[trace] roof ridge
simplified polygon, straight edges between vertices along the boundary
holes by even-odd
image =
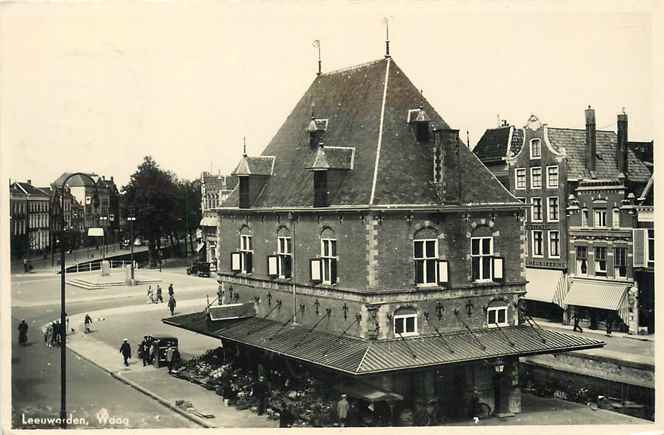
[[[563,127],[559,127],[547,126],[548,129],[555,129],[568,130],[581,131],[585,131],[585,128],[577,128]],[[609,130],[597,129],[595,131],[599,132],[616,133],[612,130]]]
[[[387,59],[381,58],[351,66],[341,68],[322,73],[321,76],[325,76],[332,75],[355,70],[375,64]]]

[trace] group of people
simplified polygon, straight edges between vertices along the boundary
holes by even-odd
[[[158,284],[155,291],[153,291],[152,287],[153,286],[149,285],[147,291],[147,303],[164,303],[162,288]],[[168,288],[168,296],[169,294],[168,305],[171,315],[174,315],[174,311],[176,306],[176,301],[174,295],[174,290],[172,282]]]
[[[138,356],[142,361],[144,367],[152,364],[155,362],[155,358],[159,359],[159,352],[158,341],[153,337],[145,336],[138,346]],[[179,365],[181,358],[180,353],[176,346],[171,345],[166,348],[165,355],[168,366],[169,374]]]
[[[63,339],[69,329],[69,318],[66,314],[65,321],[65,326],[59,320],[55,320],[47,325],[44,331],[44,342],[48,347],[52,347],[61,345],[64,340]]]

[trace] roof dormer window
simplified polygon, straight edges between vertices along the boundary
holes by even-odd
[[[541,140],[539,139],[532,139],[530,142],[530,158],[533,159],[540,159],[541,157]]]
[[[408,123],[413,125],[415,130],[415,134],[418,142],[428,142],[430,138],[430,128],[431,120],[427,113],[424,110],[422,106],[417,109],[410,109],[408,112]]]
[[[310,146],[313,148],[317,147],[323,135],[327,130],[328,123],[328,119],[316,118],[313,115],[306,129],[309,134],[310,142]]]

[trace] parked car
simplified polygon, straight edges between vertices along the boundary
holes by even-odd
[[[187,274],[192,275],[196,275],[200,277],[210,277],[210,263],[206,262],[193,262],[186,270]]]

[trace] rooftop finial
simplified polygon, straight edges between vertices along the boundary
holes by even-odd
[[[247,137],[243,136],[243,157],[247,157],[246,146],[246,138]]]
[[[389,37],[389,21],[388,17],[385,17],[384,20],[386,28],[386,51],[385,58],[390,58],[390,50],[389,46],[390,42]]]
[[[313,43],[314,48],[316,48],[318,52],[318,69],[317,76],[320,76],[322,73],[321,53],[320,46],[320,40],[314,40]]]

